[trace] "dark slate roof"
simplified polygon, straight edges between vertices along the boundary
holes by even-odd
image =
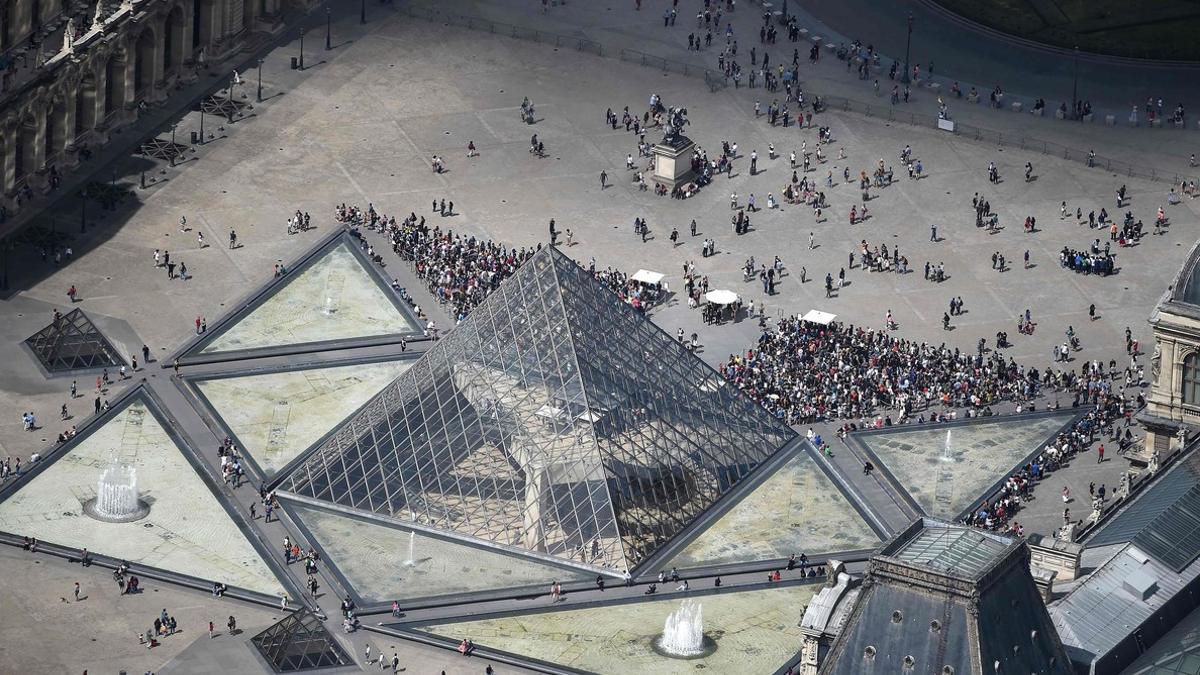
[[[1200,274],[1197,274],[1197,267],[1200,262],[1200,242],[1197,242],[1189,253],[1187,260],[1176,278],[1172,288],[1171,301],[1200,306]]]
[[[1158,518],[1182,497],[1195,489],[1200,480],[1200,452],[1195,452],[1173,466],[1152,485],[1143,491],[1132,503],[1125,507],[1100,529],[1085,541],[1087,548],[1103,547],[1112,544],[1129,542]]]
[[[1076,652],[1080,661],[1088,661],[1106,655],[1135,629],[1151,618],[1200,574],[1200,563],[1194,563],[1179,574],[1130,543],[1079,583],[1070,593],[1052,605],[1050,611],[1062,641]]]
[[[947,664],[957,673],[969,673],[971,636],[966,603],[892,584],[876,584],[864,590],[844,629],[819,672],[831,675],[869,675],[902,673],[906,666],[916,673],[941,673]]]
[[[881,673],[924,673],[953,675],[1007,673],[1066,674],[1071,665],[1029,572],[1029,552],[1025,542],[925,518],[898,534],[872,559],[857,603],[819,670],[822,675],[851,675]]]

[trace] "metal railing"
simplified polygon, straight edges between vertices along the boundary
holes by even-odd
[[[1003,147],[1020,149],[1057,157],[1127,177],[1170,182],[1177,185],[1185,180],[1198,180],[1195,176],[1138,165],[1076,149],[1057,143],[1018,133],[1006,133],[971,125],[954,122],[954,134],[974,141],[988,143]],[[938,119],[932,115],[909,112],[887,103],[872,104],[836,96],[822,96],[823,109],[855,113],[869,117],[921,127],[938,128]]]
[[[703,77],[710,90],[714,92],[727,87],[729,83],[722,73],[700,65],[667,59],[631,49],[612,50],[593,40],[549,32],[452,12],[404,5],[402,11],[411,17],[444,24],[464,27],[473,30],[562,47],[567,47],[601,56],[615,56],[621,61],[635,63],[664,72],[690,76]]]
[[[559,47],[567,47],[601,56],[616,56],[619,60],[670,73],[703,78],[712,93],[728,87],[729,81],[722,72],[700,65],[667,59],[631,49],[608,50],[594,40],[549,32],[452,12],[413,6],[405,3],[401,10],[411,17]],[[1080,163],[1123,176],[1154,181],[1166,181],[1177,185],[1185,180],[1200,180],[1196,177],[1097,155],[1057,143],[1018,133],[1007,133],[955,122],[954,133],[961,137],[1002,147],[1017,148]],[[885,102],[873,104],[837,96],[821,96],[825,110],[838,110],[920,127],[939,128],[936,116],[910,112]]]
[[[600,56],[604,56],[604,51],[600,43],[584,38],[560,34],[452,12],[412,6],[406,3],[401,10],[409,16],[429,21],[468,28],[474,30],[561,47],[569,47],[582,52],[588,52]]]

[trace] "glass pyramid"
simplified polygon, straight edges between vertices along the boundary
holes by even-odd
[[[353,664],[352,660],[326,629],[320,619],[308,609],[302,607],[252,638],[251,642],[276,672],[292,672]]]
[[[97,368],[119,367],[121,362],[115,349],[80,309],[75,309],[64,315],[57,315],[53,323],[25,340],[25,344],[30,348],[48,372],[57,372]]]
[[[794,436],[794,432],[730,386],[718,374],[554,248],[537,253],[453,331],[330,436],[283,484],[290,492],[400,519],[490,544],[551,556],[617,572],[633,568],[660,549]]]

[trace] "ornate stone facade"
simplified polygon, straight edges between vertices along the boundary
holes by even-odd
[[[80,149],[104,146],[113,131],[136,120],[141,108],[164,104],[173,90],[197,78],[197,71],[207,63],[222,60],[243,48],[251,31],[269,31],[281,25],[281,0],[125,0],[102,2],[62,0],[4,0],[0,17],[0,201],[11,214],[36,192],[50,189],[52,177],[78,164]]]
[[[1200,374],[1200,277],[1197,267],[1200,262],[1200,241],[1193,247],[1184,265],[1150,317],[1155,342],[1149,365],[1151,388],[1146,408],[1138,417],[1146,431],[1146,444],[1143,452],[1156,465],[1183,448],[1186,431],[1200,422],[1200,385],[1196,382]]]

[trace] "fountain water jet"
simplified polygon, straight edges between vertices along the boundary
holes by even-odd
[[[681,606],[666,618],[662,635],[655,642],[656,649],[663,655],[676,658],[695,658],[709,655],[715,648],[714,642],[704,636],[702,605],[690,599],[682,602]]]
[[[131,522],[145,517],[149,512],[149,506],[138,498],[136,468],[117,463],[115,458],[103,472],[97,483],[96,497],[84,505],[84,512],[95,519],[107,522]]]
[[[954,462],[956,459],[952,451],[952,439],[951,430],[947,429],[945,439],[944,441],[942,454],[940,458],[942,462]]]
[[[408,558],[402,563],[406,566],[416,566],[416,561],[414,555],[415,531],[410,531],[408,551]]]

